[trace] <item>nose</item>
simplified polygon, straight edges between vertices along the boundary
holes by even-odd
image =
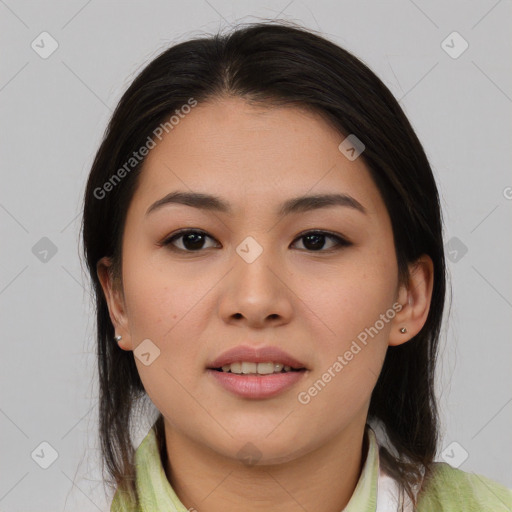
[[[226,323],[237,324],[246,324],[247,327],[262,328],[269,325],[276,326],[290,322],[293,311],[293,299],[294,295],[287,280],[287,272],[282,264],[272,257],[271,251],[263,250],[255,260],[245,259],[237,253],[234,254],[232,269],[223,281],[221,288],[219,306],[219,314]]]

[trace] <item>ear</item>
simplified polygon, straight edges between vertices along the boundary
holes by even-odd
[[[407,283],[401,285],[398,292],[397,301],[402,307],[396,314],[392,321],[392,327],[389,339],[389,346],[395,346],[400,345],[409,340],[419,333],[425,323],[429,313],[433,287],[433,263],[431,257],[425,254],[409,265],[409,272],[410,276]],[[400,332],[400,329],[405,327],[408,330],[404,333]]]
[[[112,260],[108,257],[103,257],[97,264],[97,274],[100,282],[107,302],[110,318],[114,327],[116,335],[121,335],[122,339],[118,343],[119,347],[124,350],[132,350],[132,345],[128,321],[126,313],[124,298],[121,284],[115,280],[112,270]]]

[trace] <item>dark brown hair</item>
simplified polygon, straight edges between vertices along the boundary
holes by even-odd
[[[123,95],[114,112],[92,166],[84,197],[83,235],[84,253],[96,297],[98,365],[100,389],[99,406],[99,432],[102,451],[108,474],[118,488],[135,494],[134,449],[130,434],[134,401],[146,395],[131,352],[122,350],[113,342],[114,332],[104,295],[97,274],[97,262],[104,256],[111,257],[116,278],[120,282],[122,258],[122,238],[127,209],[133,196],[144,160],[140,161],[105,193],[98,192],[148,139],[157,127],[193,98],[199,103],[228,96],[237,96],[256,104],[301,106],[322,115],[343,135],[354,134],[366,145],[362,157],[382,196],[390,215],[401,283],[408,279],[408,265],[424,253],[432,258],[434,266],[434,284],[430,310],[424,327],[413,339],[401,345],[388,348],[382,370],[372,394],[367,421],[381,424],[392,450],[381,447],[381,463],[398,481],[403,495],[404,490],[416,503],[415,487],[420,488],[423,475],[428,476],[437,450],[439,423],[434,387],[434,375],[446,287],[441,214],[438,193],[432,171],[422,146],[399,104],[385,85],[363,62],[347,51],[316,33],[285,22],[265,22],[239,27],[229,33],[195,38],[166,49],[143,69]],[[156,423],[159,442],[163,443],[163,419],[160,414]]]

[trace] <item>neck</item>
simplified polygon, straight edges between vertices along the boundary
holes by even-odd
[[[340,512],[348,503],[360,477],[368,449],[364,422],[351,425],[320,447],[287,463],[270,465],[245,465],[236,460],[223,456],[206,447],[199,445],[175,430],[165,421],[165,448],[167,456],[164,465],[167,478],[180,500],[188,509],[203,512],[223,512],[236,509],[252,512],[275,510],[286,512],[308,511],[323,512]]]

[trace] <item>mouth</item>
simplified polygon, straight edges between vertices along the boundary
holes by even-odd
[[[305,367],[293,367],[289,365],[285,365],[284,363],[268,361],[269,362],[255,362],[241,361],[239,362],[235,362],[218,367],[208,368],[208,369],[226,373],[230,373],[240,375],[266,375],[282,373],[307,371]]]
[[[304,364],[279,348],[270,346],[257,348],[250,346],[238,346],[225,352],[212,362],[207,364],[206,370],[215,383],[225,390],[239,397],[247,399],[260,400],[274,397],[292,388],[304,379],[309,370]]]
[[[300,361],[276,346],[256,347],[245,345],[240,345],[224,352],[214,360],[205,365],[207,369],[227,373],[242,375],[252,374],[255,375],[267,375],[277,373],[283,373],[309,370],[304,363]]]

